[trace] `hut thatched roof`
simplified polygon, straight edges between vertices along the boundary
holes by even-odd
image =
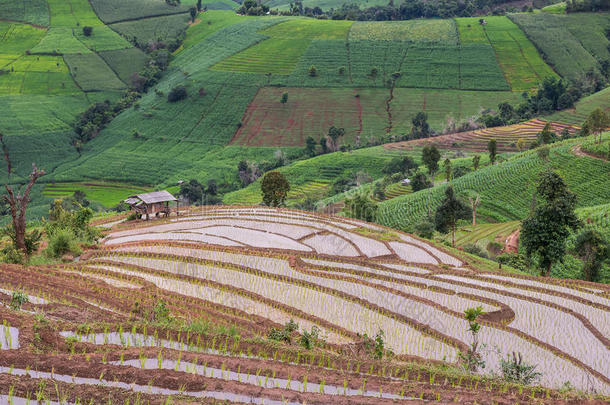
[[[163,202],[178,201],[172,194],[167,191],[163,190],[164,191],[159,191],[131,196],[124,201],[126,203],[130,205],[137,204],[141,202],[146,204],[150,204]]]

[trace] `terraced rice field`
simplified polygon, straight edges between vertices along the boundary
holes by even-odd
[[[579,389],[609,394],[608,362],[610,288],[592,283],[480,272],[463,259],[419,239],[380,226],[351,219],[318,215],[302,211],[263,208],[217,206],[158,221],[116,224],[98,248],[87,252],[79,262],[39,269],[0,265],[4,289],[0,291],[1,348],[0,365],[0,394],[22,399],[35,392],[48,400],[120,402],[136,398],[156,404],[183,397],[209,403],[219,399],[235,403],[296,404],[388,404],[410,399],[485,403],[502,399],[523,403],[555,403],[566,396],[554,390],[567,381]],[[428,361],[456,363],[458,351],[464,351],[470,339],[462,311],[475,305],[484,308],[480,341],[506,354],[516,349],[542,373],[542,387],[522,388],[489,380],[479,375],[452,374],[429,366]],[[306,329],[318,328],[320,337],[310,350],[291,343],[271,343],[265,339],[271,328],[279,328],[291,319],[299,325],[292,337],[298,341]],[[372,359],[362,344],[362,333],[372,336],[383,329],[386,347],[395,354],[382,361]],[[15,289],[33,296],[20,310],[9,310],[6,305]],[[489,370],[497,370],[499,357],[495,349],[481,352]],[[146,322],[166,312],[152,311],[161,301],[172,319],[164,323]],[[37,336],[31,326],[35,311],[38,317]]]
[[[523,123],[500,127],[488,128],[465,132],[439,136],[431,138],[388,144],[385,147],[389,149],[408,149],[426,144],[435,144],[440,147],[445,148],[453,148],[477,151],[486,151],[489,140],[496,139],[498,151],[512,152],[517,151],[517,141],[521,139],[525,140],[528,146],[537,139],[537,134],[540,133],[546,124],[546,122],[538,119],[534,119]],[[572,133],[577,131],[579,127],[567,125],[562,123],[552,122],[551,127],[553,131],[559,134],[566,129]]]

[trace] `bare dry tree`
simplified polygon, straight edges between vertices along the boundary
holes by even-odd
[[[7,194],[3,195],[3,199],[8,203],[12,219],[12,223],[15,239],[16,248],[22,251],[27,257],[28,253],[26,243],[26,212],[27,206],[30,201],[30,193],[37,180],[45,174],[44,170],[38,169],[35,163],[33,163],[33,169],[29,176],[29,181],[24,190],[23,194],[15,191],[12,186],[8,184],[8,180],[12,172],[12,166],[7,145],[4,140],[2,133],[0,133],[0,142],[2,146],[4,158],[6,162],[8,171],[7,180],[5,187]]]
[[[470,197],[468,197],[472,210],[472,225],[476,227],[476,212],[477,208],[480,204],[480,195],[477,194],[476,198]]]

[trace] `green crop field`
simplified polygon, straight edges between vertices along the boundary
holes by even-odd
[[[36,46],[39,41],[45,36],[46,30],[34,27],[30,25],[0,21],[0,57],[3,59],[15,59],[23,54],[28,50]]]
[[[287,178],[294,189],[289,196],[295,199],[302,199],[306,190],[312,192],[311,196],[325,192],[332,181],[345,174],[363,171],[374,177],[381,177],[381,170],[392,157],[399,156],[399,152],[386,150],[382,147],[373,147],[356,150],[348,153],[339,152],[323,155],[304,161],[300,161],[279,169]],[[223,201],[228,204],[256,204],[261,201],[260,180],[245,188],[226,195]]]
[[[186,32],[186,38],[182,46],[183,49],[187,49],[200,42],[210,35],[226,27],[244,20],[251,19],[253,17],[240,16],[231,11],[215,11],[213,12],[200,13],[198,17],[201,21],[200,22],[189,26]]]
[[[544,78],[557,76],[553,71],[542,59],[533,45],[518,27],[506,17],[485,17],[486,25],[481,25],[478,18],[460,18],[456,20],[462,44],[469,43],[490,43],[493,47],[500,66],[513,91],[531,90]]]
[[[570,150],[576,141],[567,141],[554,145],[551,149],[549,163],[542,161],[534,151],[526,152],[494,166],[488,166],[452,181],[453,188],[459,193],[472,189],[481,195],[481,205],[478,211],[480,220],[491,222],[503,222],[525,218],[529,211],[531,197],[538,173],[549,168],[554,170],[562,176],[572,191],[577,194],[579,207],[606,203],[610,198],[610,166],[605,162],[587,157],[577,157]],[[391,227],[410,227],[424,218],[428,208],[429,192],[423,191],[396,198],[380,204],[380,222]],[[433,210],[442,199],[446,184],[431,189],[430,198]]]
[[[559,74],[569,79],[575,79],[591,68],[599,70],[600,66],[596,58],[608,58],[608,41],[603,32],[610,22],[610,13],[556,15],[545,13],[537,14],[515,14],[510,17],[525,33],[528,37],[545,56],[547,61],[552,65]]]
[[[381,0],[303,0],[303,7],[311,7],[309,8],[319,7],[324,10],[335,9],[341,8],[344,4],[349,5],[353,4],[361,7],[382,6],[387,5],[387,1]],[[269,0],[264,3],[272,9],[284,10],[288,10],[290,5],[290,0]]]
[[[186,28],[190,17],[186,14],[176,14],[167,16],[153,17],[129,21],[114,23],[108,26],[130,40],[136,40],[140,44],[146,44],[150,42],[159,40],[164,41],[168,39],[178,37]]]
[[[0,0],[0,20],[7,20],[25,22],[40,26],[49,26],[49,11],[46,0]]]
[[[159,16],[183,13],[188,13],[188,7],[184,5],[175,6],[169,5],[164,1],[154,0],[131,0],[127,1],[121,0],[91,0],[91,4],[99,17],[104,23],[109,24],[125,20],[132,20],[155,16]]]
[[[608,112],[610,111],[610,88],[605,89],[592,95],[585,97],[577,102],[574,108],[555,113],[549,116],[545,117],[546,120],[551,121],[556,121],[566,123],[568,124],[581,126],[591,112],[597,108],[601,108]]]
[[[99,55],[124,83],[130,84],[130,76],[135,72],[141,71],[145,66],[149,59],[149,57],[143,52],[137,48],[130,48],[126,49],[100,52]]]
[[[476,245],[485,250],[490,242],[496,241],[499,243],[504,244],[507,237],[521,225],[520,221],[511,221],[507,222],[497,223],[478,224],[475,226],[469,225],[461,226],[456,230],[455,239],[456,246],[462,246],[470,244]],[[450,242],[450,236],[446,239]]]
[[[330,39],[345,39],[351,25],[349,21],[336,22],[332,21],[296,19],[278,24],[259,33],[269,38],[215,65],[212,69],[237,72],[261,73],[290,74],[312,40],[317,39],[323,40]]]
[[[419,20],[397,21],[371,22],[355,22],[352,26],[349,35],[349,40],[403,41],[420,42],[437,42],[451,44],[457,44],[459,40],[457,34],[455,22],[452,20]]]
[[[75,54],[65,55],[64,58],[70,69],[72,76],[82,90],[87,91],[102,91],[104,90],[113,91],[123,90],[126,86],[116,75],[104,61],[97,54],[91,53],[82,55]]]
[[[115,206],[123,200],[132,195],[144,193],[152,191],[150,188],[134,186],[129,184],[116,183],[112,182],[81,182],[77,183],[57,183],[44,185],[43,196],[51,198],[62,198],[72,196],[76,190],[83,191],[88,199],[92,202],[96,202],[108,208]]]

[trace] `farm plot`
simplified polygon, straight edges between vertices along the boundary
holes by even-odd
[[[91,0],[91,4],[95,12],[104,23],[109,24],[124,20],[136,20],[151,17],[175,14],[184,14],[188,13],[188,6],[178,4],[177,6],[171,5],[163,1],[147,0],[131,0],[127,2],[120,0]]]
[[[395,253],[393,265],[387,266],[359,261],[349,265],[348,253],[342,261],[333,258],[338,252],[300,252],[286,247],[287,251],[304,259],[290,259],[281,253],[281,247],[276,254],[249,241],[249,248],[260,249],[259,253],[249,254],[240,247],[207,247],[203,244],[190,244],[147,242],[145,236],[150,233],[193,231],[218,221],[223,224],[234,219],[239,225],[234,234],[241,233],[251,219],[259,230],[262,223],[275,224],[278,235],[289,232],[287,225],[320,229],[342,237],[342,241],[327,239],[322,244],[346,247],[347,240],[359,250],[371,249],[374,233],[363,239],[353,238],[353,226],[358,226],[358,221],[330,223],[333,219],[295,211],[280,211],[268,209],[231,209],[222,207],[203,210],[196,216],[153,226],[142,226],[113,232],[107,249],[94,256],[91,261],[114,263],[117,272],[133,271],[178,280],[204,280],[254,292],[270,299],[280,294],[280,300],[295,310],[310,314],[327,322],[335,322],[341,329],[356,332],[354,321],[347,315],[351,310],[361,314],[361,318],[394,330],[386,335],[388,344],[396,353],[436,358],[442,354],[446,360],[454,357],[441,344],[425,347],[397,342],[395,330],[403,331],[417,341],[421,338],[406,325],[427,325],[419,332],[446,344],[459,346],[468,340],[467,326],[460,316],[465,307],[481,305],[487,313],[498,313],[483,322],[482,341],[507,353],[515,347],[529,358],[536,358],[546,386],[559,386],[569,377],[574,383],[585,384],[587,372],[594,376],[594,386],[603,387],[609,371],[602,359],[608,351],[603,337],[610,333],[606,326],[610,312],[606,299],[593,292],[588,293],[576,282],[567,288],[511,276],[442,270],[437,264],[441,262],[460,267],[461,262],[437,248],[407,235],[399,235],[401,241],[385,242],[386,248]],[[483,357],[491,368],[499,367],[495,352],[491,351]],[[412,271],[409,262],[419,262],[433,272]],[[316,310],[318,300],[325,300],[333,310],[328,312]],[[554,333],[565,328],[574,331],[569,339],[562,339],[563,333]],[[368,306],[362,307],[356,296],[365,299]],[[367,321],[359,321],[358,326],[366,329]],[[382,316],[396,317],[391,324]],[[283,291],[293,291],[290,296],[283,297]],[[364,257],[382,253],[368,252]],[[340,315],[333,319],[333,311]],[[544,321],[545,328],[537,327]]]
[[[196,209],[189,214],[153,222],[126,222],[115,224],[100,247],[85,252],[80,261],[62,265],[21,268],[1,264],[0,275],[9,292],[18,289],[45,298],[46,306],[27,301],[19,311],[6,307],[10,296],[0,292],[0,343],[10,327],[19,332],[19,347],[3,347],[0,359],[0,394],[25,399],[32,390],[47,399],[79,404],[112,395],[112,402],[142,400],[160,404],[183,395],[190,398],[274,404],[364,404],[389,405],[405,398],[440,402],[503,400],[553,405],[567,398],[584,399],[557,391],[566,381],[579,389],[588,390],[592,402],[608,392],[607,340],[610,311],[607,285],[574,281],[557,283],[539,278],[479,272],[438,247],[402,233],[356,220],[285,209],[216,206]],[[167,235],[204,230],[211,225],[215,234],[247,235],[262,232],[305,243],[319,237],[307,251],[288,247],[269,249],[252,238],[246,246],[218,246],[213,243],[146,240],[147,235]],[[487,368],[477,374],[461,372],[456,351],[465,351],[470,337],[463,310],[482,306],[480,342],[495,349],[481,352]],[[499,371],[499,359],[516,350],[541,373],[541,387],[514,386],[478,374]],[[384,344],[380,361],[367,348],[362,334],[375,337],[382,329]],[[390,251],[397,246],[408,256],[360,254],[378,244]],[[410,263],[423,253],[446,265]],[[36,322],[49,326],[37,335],[29,325]],[[430,367],[429,360],[445,363]],[[349,245],[359,256],[349,255]],[[335,246],[342,252],[323,250]],[[285,324],[293,328],[285,336]]]
[[[49,12],[46,0],[23,0],[19,1],[9,0],[0,0],[0,20],[20,21],[40,26],[49,26]]]
[[[139,49],[134,47],[126,49],[99,52],[99,55],[124,83],[131,84],[131,75],[136,72],[140,72],[146,65],[149,59],[147,55]]]
[[[68,65],[71,73],[74,79],[82,90],[87,91],[119,91],[127,87],[116,75],[113,71],[104,61],[101,57],[94,53],[84,54],[85,55],[75,54],[65,55],[64,59]]]
[[[187,27],[190,15],[186,14],[173,14],[163,16],[140,19],[114,23],[109,25],[111,29],[119,33],[124,37],[138,42],[138,44],[145,45],[152,41],[162,40],[160,41],[170,40],[179,36]]]
[[[280,74],[285,75],[290,74],[312,40],[318,39],[322,40],[346,38],[351,22],[336,22],[332,21],[295,19],[287,21],[258,32],[269,38],[243,51],[224,60],[211,68],[215,70],[267,74]]]
[[[87,199],[93,202],[96,202],[106,207],[111,207],[115,206],[123,200],[132,195],[153,191],[149,188],[134,186],[135,185],[109,182],[91,182],[69,183],[56,183],[46,185],[43,190],[43,195],[53,198],[63,198],[71,196],[77,191],[81,191],[85,193]]]
[[[471,150],[476,151],[486,151],[489,140],[494,139],[497,141],[498,150],[512,152],[517,151],[516,142],[522,138],[528,145],[536,141],[538,132],[539,134],[547,123],[539,119],[535,119],[519,124],[515,124],[501,127],[487,128],[471,131],[439,136],[434,138],[402,142],[385,145],[386,148],[393,149],[407,149],[426,144],[435,144],[440,147],[450,149],[454,148]],[[580,128],[578,127],[552,122],[550,129],[558,134],[567,129],[571,134],[575,132]]]
[[[186,31],[186,37],[182,45],[182,50],[187,49],[197,44],[210,35],[224,28],[237,23],[243,20],[252,19],[252,17],[240,16],[231,11],[219,11],[213,10],[199,15],[200,22],[189,26]]]
[[[456,19],[462,45],[463,44],[473,43],[477,44],[488,43],[492,46],[500,66],[512,90],[516,91],[531,90],[546,77],[557,77],[555,73],[542,59],[537,50],[524,34],[511,20],[503,16],[485,17],[486,25],[481,25],[478,18],[462,18]]]
[[[349,36],[350,41],[357,40],[390,41],[435,42],[453,44],[458,44],[457,30],[453,20],[436,20],[382,21],[384,22],[355,22],[350,29]]]
[[[599,70],[600,66],[593,52],[599,52],[599,48],[609,41],[603,37],[603,26],[594,23],[578,28],[574,28],[582,24],[582,20],[574,20],[572,15],[566,16],[555,15],[546,13],[530,14],[512,14],[511,19],[524,31],[527,36],[545,56],[547,60],[561,76],[570,79],[576,79],[590,69]],[[601,42],[593,48],[591,44],[596,42],[595,38],[599,39]]]
[[[359,137],[361,143],[371,139],[377,139],[385,134],[389,128],[388,113],[384,106],[389,97],[389,91],[378,89],[331,89],[283,88],[265,87],[260,89],[248,107],[242,119],[242,124],[230,143],[251,146],[303,146],[307,137],[311,136],[317,141],[332,126],[344,128],[347,132],[342,143],[353,144]],[[500,102],[517,100],[520,96],[510,92],[477,92],[396,88],[393,93],[390,109],[394,133],[402,134],[410,132],[411,119],[421,110],[428,114],[428,121],[433,129],[441,131],[449,116],[459,121],[476,114],[481,108],[494,107]],[[283,93],[289,94],[287,103],[280,103]]]

